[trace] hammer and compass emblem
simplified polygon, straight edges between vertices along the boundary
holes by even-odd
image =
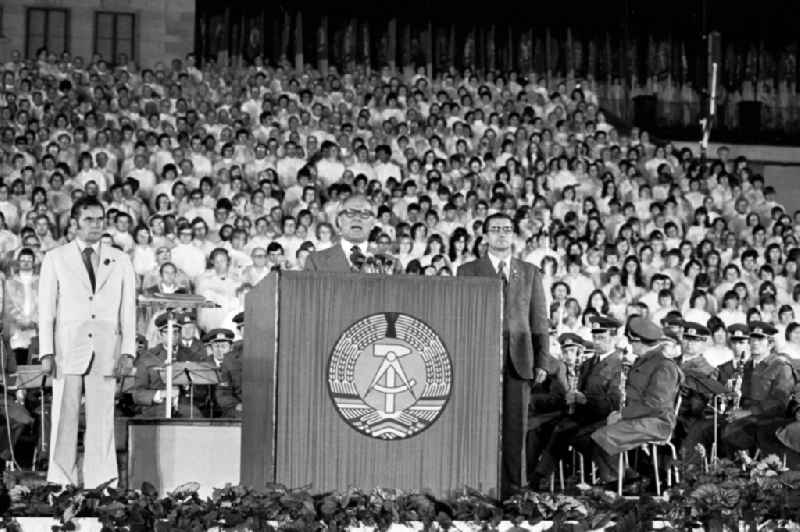
[[[329,360],[328,383],[331,396],[339,413],[350,426],[368,436],[385,440],[396,440],[410,437],[429,427],[440,415],[447,403],[452,387],[452,364],[444,345],[433,329],[423,322],[407,314],[388,312],[367,316],[346,329],[337,342]]]

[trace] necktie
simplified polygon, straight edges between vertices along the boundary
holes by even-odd
[[[350,255],[349,259],[352,271],[358,272],[361,271],[365,258],[364,254],[363,254],[358,246],[352,246]]]
[[[88,246],[82,251],[83,259],[84,263],[88,273],[92,289],[93,293],[96,287],[96,283],[95,270],[93,264],[93,259],[94,251],[92,247]]]
[[[508,284],[508,279],[507,275],[505,271],[505,265],[506,265],[505,261],[502,261],[498,263],[498,276],[502,279],[503,283],[503,287],[506,288]]]

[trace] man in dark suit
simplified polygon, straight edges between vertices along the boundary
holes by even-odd
[[[368,245],[367,240],[376,220],[374,207],[366,197],[359,195],[354,195],[346,199],[342,204],[337,216],[336,221],[340,234],[340,241],[327,249],[312,253],[306,260],[305,271],[325,271],[342,272],[361,271],[368,254],[367,249]]]
[[[522,488],[523,472],[523,459],[530,392],[532,382],[542,382],[547,375],[549,352],[548,322],[544,291],[539,269],[531,264],[511,257],[511,248],[514,231],[514,224],[510,217],[500,212],[486,218],[482,227],[488,243],[488,252],[484,257],[461,266],[458,271],[458,276],[482,276],[502,279],[504,292],[503,335],[504,366],[503,381],[502,460],[501,497],[509,497]]]

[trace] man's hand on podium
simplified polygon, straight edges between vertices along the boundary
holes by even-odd
[[[53,354],[46,354],[41,356],[40,357],[41,369],[43,374],[47,376],[54,376],[56,371],[56,365]]]
[[[130,375],[132,372],[133,366],[134,356],[130,354],[121,354],[117,361],[114,373],[116,377],[120,377]]]

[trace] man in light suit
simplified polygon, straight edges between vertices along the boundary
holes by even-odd
[[[53,375],[53,394],[51,450],[47,481],[63,485],[80,485],[77,450],[78,421],[82,395],[85,391],[85,408],[86,428],[84,436],[83,487],[91,489],[118,477],[114,436],[114,411],[115,375],[127,374],[132,366],[136,343],[135,275],[129,257],[111,246],[101,245],[100,240],[104,233],[105,215],[103,206],[95,197],[83,197],[74,204],[70,215],[77,223],[77,240],[53,249],[45,255],[41,269],[39,291],[39,334],[42,371]]]
[[[522,488],[526,428],[531,385],[543,381],[552,365],[549,356],[549,323],[540,271],[534,265],[511,257],[511,244],[514,232],[514,225],[510,217],[500,212],[486,218],[482,227],[489,245],[487,256],[460,266],[458,270],[458,276],[479,276],[501,278],[504,287],[503,334],[504,367],[503,376],[502,451],[501,495],[504,499],[513,495]]]
[[[343,272],[360,271],[368,255],[368,237],[376,222],[375,211],[371,203],[365,196],[355,195],[347,198],[342,204],[336,219],[340,232],[340,242],[324,250],[312,253],[306,260],[305,271],[322,271]]]

